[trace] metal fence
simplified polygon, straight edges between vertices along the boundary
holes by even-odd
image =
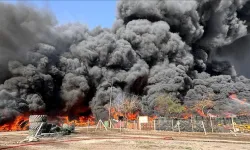
[[[154,130],[163,131],[184,132],[204,132],[205,134],[209,132],[212,133],[250,133],[250,118],[248,117],[226,118],[209,118],[195,117],[197,118],[183,119],[159,118],[156,119],[148,122],[149,123],[143,123],[139,124],[138,120],[130,121],[122,121],[112,122],[112,128],[126,129],[145,130]],[[109,125],[105,123],[104,123],[108,129]],[[108,121],[103,121],[106,122]]]
[[[155,120],[155,130],[173,131],[182,132],[225,132],[250,132],[250,118],[246,117],[244,118],[201,118],[181,119],[177,119],[159,118]]]

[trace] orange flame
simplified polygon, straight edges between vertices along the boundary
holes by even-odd
[[[153,120],[157,119],[157,116],[152,116],[148,117],[149,122],[150,121],[154,121]]]
[[[138,111],[134,113],[130,112],[126,113],[125,115],[122,113],[118,111],[114,108],[111,108],[110,113],[111,111],[111,115],[113,119],[118,120],[120,116],[125,117],[127,117],[125,118],[131,121],[136,120],[139,114],[139,112]]]
[[[77,118],[79,119],[69,120],[69,117],[67,116],[59,116],[61,117],[57,117],[60,118],[63,123],[70,124],[70,125],[74,124],[76,126],[82,126],[95,125],[95,118],[92,116],[87,117],[81,116]]]
[[[115,108],[111,108],[110,113],[111,111],[111,115],[113,119],[118,120],[119,118],[119,116],[123,116],[124,118],[124,115],[120,112],[116,111],[116,109]]]
[[[188,107],[186,106],[184,106],[184,112],[181,114],[181,118],[186,119],[188,119],[192,117],[192,113],[190,113],[190,111]]]
[[[182,116],[183,119],[188,119],[192,117],[192,114],[190,113],[183,113]]]
[[[132,121],[137,119],[139,112],[135,112],[137,113],[127,113],[127,119]]]
[[[19,115],[21,116],[17,116],[15,120],[11,122],[1,125],[0,126],[0,131],[15,131],[28,130],[29,123],[28,122],[28,117],[23,115]]]
[[[9,122],[2,125],[0,125],[0,131],[17,131],[28,130],[29,124],[29,117],[25,115],[19,115],[21,116],[17,116],[14,121]],[[82,126],[95,125],[95,118],[93,116],[89,116],[87,117],[81,116],[74,120],[72,120],[70,121],[68,116],[59,116],[61,117],[57,117],[62,121],[62,123],[70,124],[74,124],[76,126]]]
[[[231,94],[229,97],[233,100],[234,100],[239,103],[243,105],[247,103],[247,100],[246,99],[240,100],[237,96],[236,94]]]
[[[203,117],[207,117],[206,116],[200,109],[198,109],[196,110],[199,115]]]
[[[237,99],[238,99],[236,94],[231,94],[229,97],[234,100]]]

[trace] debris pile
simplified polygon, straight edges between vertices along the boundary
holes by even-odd
[[[45,115],[31,115],[29,118],[29,135],[32,136],[36,137],[38,135],[43,132],[47,123],[47,116]]]
[[[61,127],[59,124],[51,123],[48,122],[48,118],[47,115],[31,115],[29,118],[29,136],[21,142],[34,142],[39,141],[39,138],[42,137],[47,137],[63,135],[68,135],[74,132],[75,128],[74,124],[68,124],[64,123]]]

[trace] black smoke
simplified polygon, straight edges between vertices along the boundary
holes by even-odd
[[[248,76],[247,67],[247,62],[240,58],[248,55],[248,48],[241,49],[249,40],[247,33],[248,10],[249,2],[245,0],[190,0],[186,1],[180,0],[157,0],[151,1],[135,0],[120,0],[117,5],[117,18],[111,29],[98,27],[92,30],[79,23],[56,26],[56,20],[50,12],[38,9],[22,4],[13,5],[0,2],[0,50],[1,54],[0,59],[0,107],[1,121],[13,119],[16,115],[27,112],[33,113],[40,112],[51,114],[75,114],[74,110],[86,116],[86,112],[91,113],[86,107],[90,107],[96,118],[107,119],[108,113],[105,107],[109,102],[110,94],[114,100],[119,93],[124,92],[140,95],[143,106],[143,113],[149,114],[154,113],[155,98],[161,94],[168,93],[178,98],[185,104],[190,105],[208,95],[213,95],[213,100],[218,102],[217,112],[231,111],[235,110],[228,97],[233,92],[241,98],[250,99],[250,80],[240,75]]]

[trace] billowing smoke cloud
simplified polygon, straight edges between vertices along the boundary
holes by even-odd
[[[1,101],[0,106],[0,116],[1,114],[0,120],[0,124],[1,124],[7,121],[11,121],[12,118],[13,120],[16,116],[21,114],[29,110],[29,108],[28,104],[25,100],[18,98],[13,94],[8,92],[5,90],[1,90],[0,93],[0,97]]]
[[[245,24],[248,25],[248,35],[245,36],[241,38],[239,38],[233,42],[226,45],[217,49],[217,51],[213,55],[211,58],[216,61],[227,61],[231,62],[234,66],[238,74],[244,75],[245,76],[249,78],[250,77],[250,73],[248,69],[245,69],[248,67],[249,61],[249,44],[250,38],[249,34],[250,16],[250,1],[248,1],[243,5],[242,9],[238,10],[237,16],[242,20],[245,21]]]
[[[135,0],[120,0],[117,7],[118,13],[116,21],[111,29],[104,29],[100,27],[90,30],[80,23],[55,26],[53,16],[47,12],[36,10],[26,5],[13,5],[0,3],[0,10],[6,10],[1,13],[0,19],[4,26],[0,29],[0,50],[1,54],[0,59],[1,70],[0,87],[0,114],[8,113],[2,120],[8,120],[21,113],[28,112],[32,113],[43,112],[55,114],[61,113],[86,114],[86,107],[90,107],[93,114],[99,119],[104,119],[108,117],[108,113],[106,107],[109,103],[110,98],[115,99],[121,92],[125,92],[140,95],[144,113],[150,114],[154,113],[155,98],[161,94],[168,93],[178,98],[186,105],[190,105],[208,95],[212,95],[212,99],[219,104],[214,111],[219,112],[233,112],[235,105],[230,103],[228,96],[233,93],[237,94],[240,98],[250,99],[250,80],[240,75],[248,75],[244,73],[246,64],[236,60],[243,55],[239,55],[237,47],[249,41],[247,34],[247,19],[249,15],[248,8],[249,4],[248,0],[190,0],[186,1],[180,0],[157,0],[151,1]],[[248,54],[248,48],[239,51]],[[236,53],[238,57],[231,57]]]
[[[0,33],[0,54],[1,52],[0,61],[0,65],[1,69],[0,74],[0,79],[1,83],[7,76],[8,78],[6,62],[10,60],[22,60],[28,50],[32,48],[33,45],[39,41],[43,41],[46,40],[46,36],[50,34],[50,28],[56,23],[54,18],[49,12],[41,11],[35,11],[32,7],[19,3],[15,5],[5,4],[7,3],[0,3],[0,20],[1,24]]]
[[[250,58],[249,59],[250,53],[250,42],[249,44],[250,39],[250,35],[246,35],[248,36],[245,36],[236,40],[235,42],[228,45],[222,47],[218,49],[214,55],[213,59],[214,61],[218,61],[231,62],[234,66],[238,74],[243,75],[249,78],[250,76],[250,72],[248,68],[248,66]]]

